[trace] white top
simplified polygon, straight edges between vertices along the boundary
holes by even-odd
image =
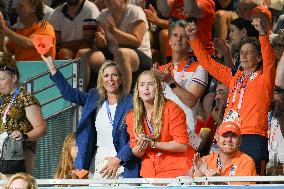
[[[64,42],[75,40],[79,40],[83,38],[83,21],[86,19],[95,19],[99,16],[99,11],[95,4],[87,0],[86,0],[82,8],[78,14],[72,19],[65,14],[67,5],[66,3],[56,8],[53,13],[49,18],[49,22],[53,25],[55,32],[61,32],[61,41]]]
[[[97,146],[100,147],[110,148],[114,148],[113,142],[112,133],[113,126],[111,125],[109,120],[108,117],[106,106],[106,102],[104,102],[98,112],[96,118],[95,125],[97,133]],[[112,120],[114,120],[115,110],[116,112],[117,102],[116,104],[110,105],[109,106],[111,114]]]
[[[185,89],[188,89],[190,85],[192,82],[196,82],[206,87],[208,80],[208,75],[204,68],[200,65],[192,72],[184,72],[183,76],[181,77],[180,78],[180,73],[182,73],[174,69],[173,72],[174,77],[175,81]],[[186,115],[186,121],[188,128],[188,130],[194,131],[196,122],[196,113],[198,105],[198,103],[192,108],[190,108],[181,101],[167,84],[165,84],[164,93],[165,97],[173,101],[181,107],[184,111]]]
[[[280,125],[277,119],[273,116],[270,122],[270,119],[269,121],[269,125],[268,132],[269,140],[268,147],[269,155],[269,159],[273,159],[274,157],[274,150],[276,150],[279,163],[284,163],[284,138],[282,134],[280,129]]]
[[[141,20],[146,23],[146,30],[142,41],[138,49],[151,58],[152,57],[150,47],[150,40],[148,30],[148,24],[146,16],[142,8],[138,6],[129,4],[127,6],[127,10],[120,26],[117,26],[119,30],[128,33],[132,30],[130,26],[136,22]],[[97,19],[103,26],[106,30],[107,43],[109,51],[115,54],[115,50],[117,49],[117,41],[115,37],[108,31],[108,28],[106,24],[107,22],[107,18],[112,15],[110,11],[107,9],[103,9]]]

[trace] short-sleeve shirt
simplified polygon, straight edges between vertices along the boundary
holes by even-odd
[[[221,172],[221,176],[254,176],[258,175],[256,173],[255,164],[252,158],[244,153],[240,152],[238,152],[233,158],[230,165],[225,168],[222,168]],[[219,171],[218,170],[217,160],[218,158],[218,153],[216,152],[202,158],[202,161],[207,163],[208,169],[212,169],[215,172]],[[254,184],[251,182],[232,182],[229,184]]]
[[[61,41],[64,42],[83,39],[83,21],[86,19],[95,19],[99,16],[99,11],[95,4],[87,0],[85,0],[85,1],[82,5],[81,9],[78,11],[77,15],[73,18],[70,17],[67,13],[68,8],[66,3],[56,8],[53,13],[50,17],[49,19],[50,23],[54,26],[55,32],[61,32]]]
[[[138,6],[127,4],[127,9],[122,22],[120,26],[117,26],[119,30],[128,33],[132,30],[132,25],[139,21],[142,21],[146,23],[146,27],[147,27],[142,40],[138,48],[138,49],[146,55],[151,58],[152,57],[150,47],[150,40],[148,30],[148,24],[146,16],[142,8]],[[111,53],[115,54],[115,51],[118,47],[117,41],[115,37],[108,31],[107,26],[106,27],[108,17],[112,15],[109,9],[104,9],[100,14],[97,19],[103,26],[104,29],[106,30],[107,46]]]
[[[28,49],[23,47],[22,47],[13,41],[9,40],[6,46],[8,50],[14,54],[15,54],[15,59],[18,61],[31,61],[42,60],[41,56],[40,55],[34,47]],[[15,32],[20,35],[30,38],[34,35],[47,35],[51,36],[55,38],[55,33],[53,27],[48,21],[44,20],[34,24],[30,27],[25,27],[16,31]],[[52,54],[53,58],[55,58],[55,46],[56,48],[55,39],[53,43]]]
[[[0,133],[1,133],[6,130],[6,131],[10,132],[15,131],[19,131],[23,133],[27,133],[33,129],[33,127],[27,118],[25,108],[34,105],[40,106],[40,104],[38,100],[31,94],[24,89],[20,87],[20,91],[12,105],[9,110],[7,114],[7,121],[6,125],[4,125],[2,119],[0,119]],[[10,102],[12,98],[12,95],[3,95],[1,98],[2,104],[1,102],[0,111],[0,117],[2,118],[6,109]],[[34,142],[30,142],[31,141],[28,142],[32,151],[34,151],[36,143]]]
[[[172,152],[155,149],[148,147],[145,152],[142,158],[142,163],[140,173],[141,176],[145,178],[171,178],[179,176],[185,175],[189,169],[189,163],[188,159],[187,152]],[[157,142],[164,142],[175,141],[181,144],[185,144],[187,145],[189,141],[186,126],[185,119],[185,115],[182,109],[176,104],[173,101],[167,100],[164,106],[161,134]],[[136,141],[134,132],[133,119],[133,110],[127,114],[126,119],[127,129],[130,136],[130,146],[131,148],[135,147]],[[145,134],[150,135],[151,133],[147,125],[146,118],[144,117],[143,125]]]
[[[181,61],[178,65],[174,66],[172,62],[169,63],[158,68],[162,71],[164,71],[166,67],[168,67],[170,71],[170,73],[177,83],[183,87],[184,89],[188,89],[191,83],[194,82],[199,84],[205,87],[207,86],[208,79],[208,75],[204,68],[197,62],[195,61],[190,64],[183,72],[183,70],[189,62],[190,59],[185,61]],[[167,84],[163,85],[165,86],[164,91],[165,97],[173,101],[179,105],[184,111],[186,115],[186,122],[190,130],[194,131],[195,126],[196,122],[195,114],[196,114],[198,103],[194,106],[195,107],[190,108],[181,101]]]

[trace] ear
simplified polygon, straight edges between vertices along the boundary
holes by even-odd
[[[18,81],[18,79],[16,75],[12,75],[12,79],[13,83],[17,83]]]
[[[257,61],[258,63],[262,61],[262,57],[259,55],[258,54]]]

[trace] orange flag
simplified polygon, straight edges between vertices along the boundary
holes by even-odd
[[[49,35],[33,35],[32,38],[33,43],[38,53],[42,55],[46,55],[47,53],[51,51],[52,48],[54,48],[53,45],[54,39],[55,41],[54,37],[53,37]]]

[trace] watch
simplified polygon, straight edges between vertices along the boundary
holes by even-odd
[[[173,89],[177,87],[177,85],[175,81],[170,83],[169,82],[169,86],[172,90]]]

